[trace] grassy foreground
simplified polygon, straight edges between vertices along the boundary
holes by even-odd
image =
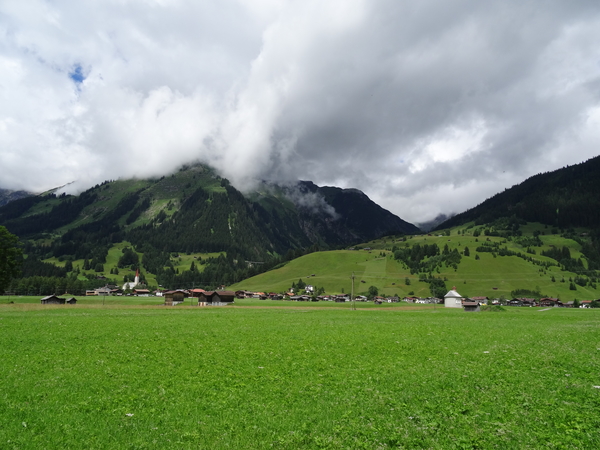
[[[364,309],[355,311],[304,306],[296,308],[185,308],[100,306],[42,307],[35,304],[0,305],[0,448],[136,448],[258,448],[296,449],[301,448],[600,448],[600,310],[511,308],[504,312],[466,313],[459,310]]]

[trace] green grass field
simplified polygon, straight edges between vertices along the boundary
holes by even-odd
[[[45,307],[21,303],[0,306],[0,448],[15,449],[64,448],[292,449],[481,448],[600,448],[600,310],[509,308],[502,312],[465,313],[459,310],[402,307],[382,309],[323,308],[321,302],[291,307],[256,307],[286,302],[262,302],[257,300],[221,308],[162,307],[82,305]]]

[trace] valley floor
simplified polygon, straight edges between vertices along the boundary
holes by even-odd
[[[0,448],[70,448],[278,448],[282,449],[317,448],[599,448],[600,442],[598,407],[600,399],[600,310],[509,308],[500,312],[469,313],[425,305],[384,309],[366,308],[357,311],[308,305],[301,307],[261,307],[249,301],[248,306],[202,308],[107,304],[42,307],[36,304],[4,304],[0,308]]]

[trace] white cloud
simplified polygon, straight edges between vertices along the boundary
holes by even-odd
[[[76,180],[80,189],[115,177],[150,176],[174,170],[182,163],[199,160],[213,164],[239,188],[249,188],[255,178],[301,178],[324,184],[358,188],[406,220],[424,221],[442,212],[460,212],[528,176],[584,160],[598,153],[600,96],[600,11],[595,2],[575,1],[480,2],[472,0],[402,2],[379,0],[284,1],[280,0],[160,1],[53,2],[8,0],[0,8],[0,187],[42,190]],[[79,66],[86,79],[77,84],[68,76]]]

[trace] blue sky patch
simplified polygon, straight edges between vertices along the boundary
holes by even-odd
[[[69,77],[78,85],[82,83],[85,79],[86,78],[84,74],[83,73],[82,68],[80,64],[76,64],[71,72],[69,72]]]

